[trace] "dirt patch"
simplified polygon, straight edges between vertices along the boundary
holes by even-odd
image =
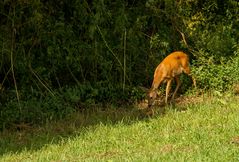
[[[160,148],[160,152],[164,153],[179,152],[189,152],[187,153],[193,152],[196,148],[197,150],[197,147],[191,146],[176,146],[172,144],[167,144],[165,145]]]
[[[175,103],[179,104],[177,105],[181,105],[196,104],[202,102],[203,102],[203,97],[197,96],[183,96],[179,97],[175,99]]]
[[[85,159],[83,160],[90,158],[95,157],[93,158],[97,159],[112,158],[116,156],[118,156],[122,154],[122,153],[116,150],[111,150],[103,152],[92,153],[86,154],[83,156],[82,155],[82,160]]]
[[[237,137],[233,137],[231,140],[231,144],[232,143],[239,146],[239,136],[235,136]]]
[[[172,102],[168,104],[174,104],[179,106],[183,106],[191,104],[196,104],[202,102],[203,102],[203,97],[201,96],[182,96],[178,97]],[[141,110],[147,109],[148,108],[148,104],[147,100],[142,100],[135,104],[135,108],[136,107]],[[162,99],[157,99],[155,102],[154,107],[165,107],[166,105]]]
[[[165,145],[160,148],[160,152],[165,153],[169,153],[173,151],[174,147],[172,144],[167,144]]]

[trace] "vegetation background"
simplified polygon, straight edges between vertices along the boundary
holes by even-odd
[[[152,80],[154,69],[163,58],[173,51],[182,50],[189,54],[191,60],[192,72],[196,77],[199,88],[205,91],[215,91],[219,93],[229,90],[239,81],[239,2],[235,0],[142,0],[138,1],[132,0],[53,0],[49,1],[43,0],[2,0],[0,4],[0,118],[0,130],[6,129],[22,123],[41,124],[54,120],[59,120],[76,111],[87,109],[97,104],[111,104],[119,106],[131,104],[143,98],[144,94],[139,87],[150,87]],[[191,81],[183,77],[184,81],[180,93],[186,93],[191,85]]]

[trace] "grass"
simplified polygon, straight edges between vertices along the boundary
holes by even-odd
[[[239,97],[224,94],[226,95],[219,97],[212,97],[204,96],[198,98],[197,102],[182,102],[175,105],[177,106],[167,106],[166,110],[163,114],[159,111],[152,118],[144,117],[140,111],[133,108],[108,108],[104,110],[97,108],[73,115],[64,120],[52,123],[48,123],[44,126],[40,127],[27,127],[19,131],[10,130],[0,133],[0,161],[45,161],[128,161],[223,161],[239,161]]]

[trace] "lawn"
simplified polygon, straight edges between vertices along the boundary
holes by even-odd
[[[165,112],[157,111],[153,117],[144,116],[142,111],[131,107],[125,108],[96,108],[72,115],[61,121],[49,123],[43,126],[23,126],[20,131],[12,130],[5,131],[0,134],[0,161],[30,161],[65,161],[69,162],[73,161],[194,161],[224,161],[226,162],[239,161],[239,97],[232,95],[226,94],[218,97],[201,96],[190,101],[190,98],[181,103],[176,103],[174,106],[170,105],[165,107]]]

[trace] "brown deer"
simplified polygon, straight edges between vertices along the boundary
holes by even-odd
[[[189,59],[188,55],[183,52],[179,51],[177,51],[168,55],[157,67],[154,73],[154,77],[153,82],[151,88],[148,93],[148,107],[151,107],[154,103],[155,100],[157,96],[157,90],[160,85],[165,82],[167,83],[166,88],[166,93],[165,102],[167,105],[168,101],[168,97],[173,79],[175,78],[176,82],[176,88],[172,96],[172,100],[173,100],[179,88],[181,83],[179,78],[180,74],[184,73],[191,77],[194,85],[196,88],[196,80],[191,76],[190,72],[189,63]]]

